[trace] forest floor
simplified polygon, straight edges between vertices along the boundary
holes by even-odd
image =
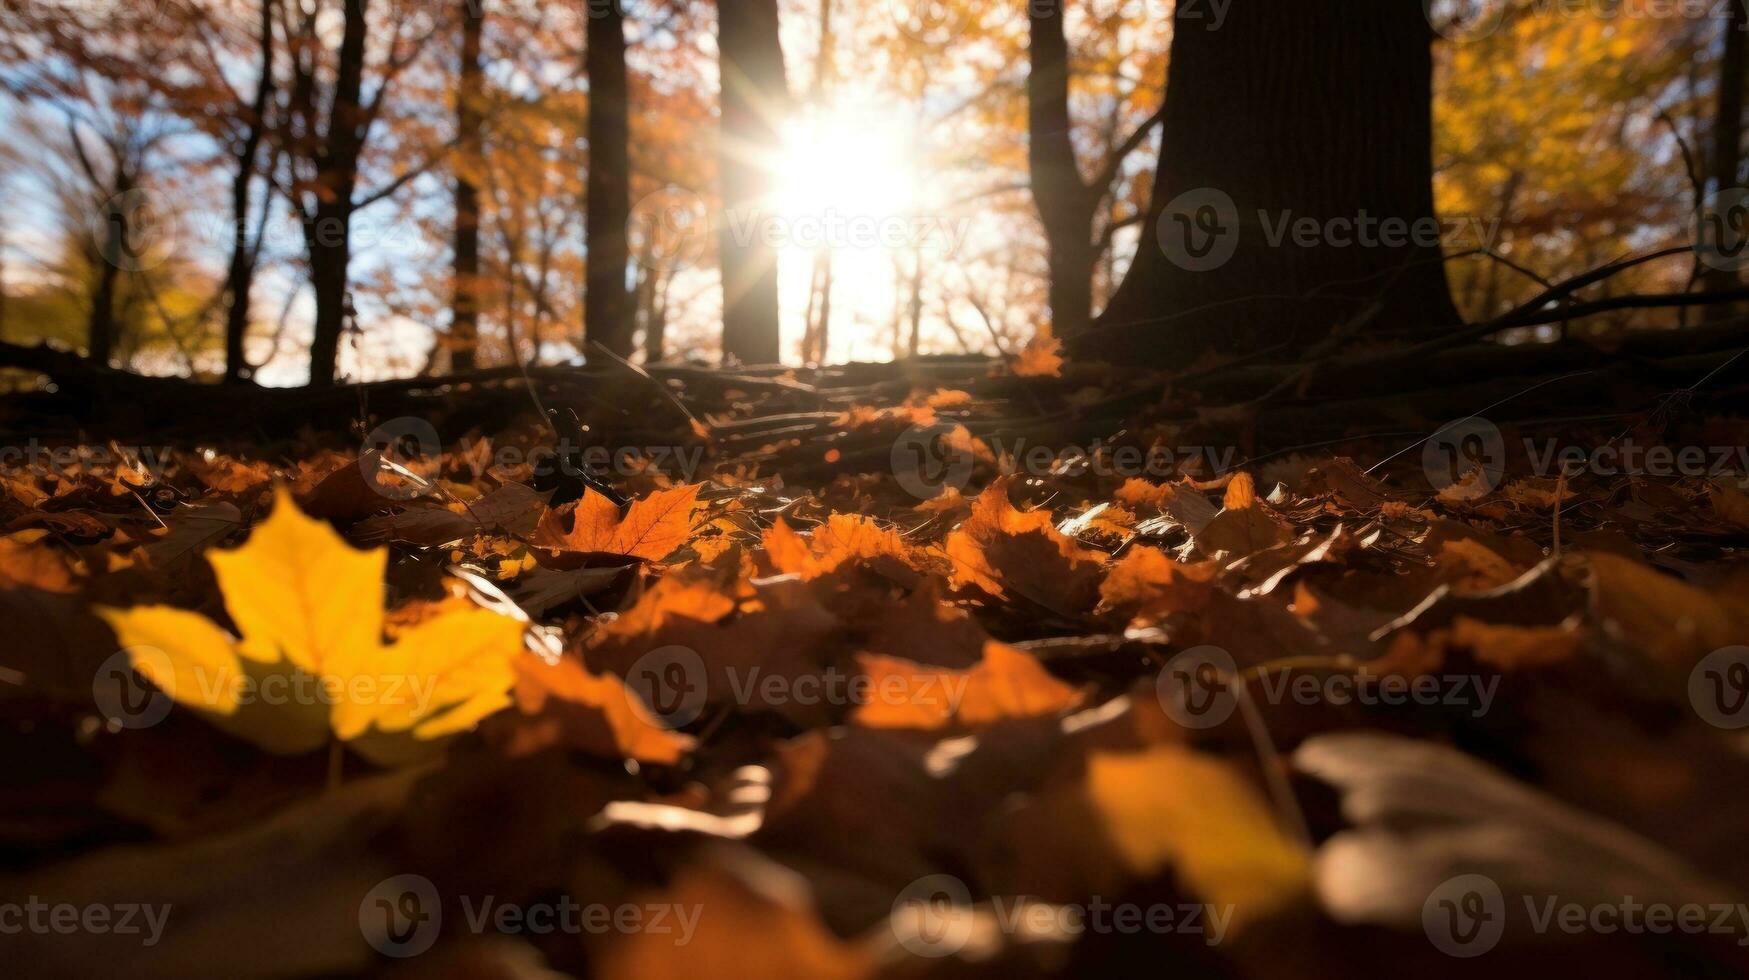
[[[45,394],[9,400],[0,477],[0,740],[0,954],[17,976],[349,975],[686,977],[1207,976],[1531,975],[1740,976],[1749,973],[1749,756],[1749,435],[1736,360],[1680,361],[1656,378],[1445,376],[1441,390],[1380,397],[1346,382],[1314,404],[1312,378],[1229,364],[1223,381],[1252,386],[1236,408],[1180,375],[1059,364],[1040,350],[1011,365],[959,358],[813,372],[553,368],[305,393],[193,394],[165,383],[101,380],[123,396],[79,412]]]

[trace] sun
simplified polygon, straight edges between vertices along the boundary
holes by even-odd
[[[919,206],[917,173],[909,130],[899,120],[874,109],[825,109],[807,111],[787,123],[777,191],[779,211],[790,225],[789,247],[810,250],[820,247],[856,250],[885,249],[893,236],[878,234],[882,227],[905,220]]]
[[[879,358],[892,350],[892,321],[897,304],[907,301],[896,288],[895,270],[921,262],[916,227],[926,208],[914,129],[899,116],[878,108],[820,107],[804,111],[787,121],[773,202],[785,233],[777,248],[783,301],[782,329],[787,349],[804,352],[810,316],[831,314],[824,338],[826,361]]]

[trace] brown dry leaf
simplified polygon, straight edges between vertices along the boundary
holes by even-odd
[[[1119,503],[1131,508],[1141,508],[1148,507],[1161,511],[1165,510],[1168,504],[1177,494],[1176,488],[1169,484],[1155,484],[1141,478],[1128,478],[1113,495]]]
[[[1393,503],[1400,509],[1407,509],[1409,505],[1390,499],[1388,487],[1370,476],[1348,457],[1338,457],[1321,463],[1308,475],[1311,479],[1330,492],[1338,503],[1350,509],[1365,512],[1381,511]]]
[[[1498,625],[1460,615],[1451,626],[1451,637],[1453,645],[1471,650],[1478,661],[1505,671],[1545,666],[1570,660],[1578,654],[1586,636],[1577,626],[1538,627],[1534,626]]]
[[[1255,506],[1257,501],[1254,479],[1248,472],[1239,472],[1228,482],[1223,499],[1223,508],[1227,510],[1238,510]]]
[[[1504,586],[1518,578],[1526,569],[1514,564],[1479,541],[1470,538],[1442,541],[1435,559],[1443,575],[1443,579],[1462,592],[1479,592]]]
[[[608,758],[631,758],[647,763],[674,765],[692,748],[695,740],[661,726],[637,697],[614,675],[592,675],[575,659],[563,658],[550,665],[530,655],[516,661],[515,701],[522,717],[506,719],[501,743],[510,755],[527,755],[558,745]]]
[[[814,980],[860,980],[875,974],[872,953],[836,937],[821,923],[804,879],[747,849],[725,847],[713,853],[695,857],[663,891],[632,897],[645,908],[658,906],[692,918],[695,929],[683,943],[678,922],[666,935],[652,930],[634,930],[618,935],[601,950],[599,976],[612,980],[697,980],[704,977],[805,977]]]
[[[896,532],[882,527],[870,518],[854,514],[832,514],[805,539],[780,518],[764,532],[763,545],[774,567],[780,574],[794,574],[811,580],[830,573],[849,563],[861,563],[906,584],[913,584],[926,563],[922,555]]]
[[[1223,556],[1229,559],[1244,557],[1291,540],[1291,532],[1256,496],[1254,482],[1248,473],[1236,473],[1226,488],[1223,510],[1194,534],[1192,543],[1196,552],[1207,559]]]
[[[1711,502],[1716,516],[1723,522],[1741,530],[1749,530],[1749,497],[1738,489],[1722,483],[1714,483],[1709,488]]]
[[[1055,787],[1015,814],[1012,843],[1024,853],[1049,855],[1057,870],[1038,868],[1041,873],[1067,881],[1062,887],[1107,892],[1128,882],[1150,880],[1170,870],[1182,884],[1207,903],[1232,908],[1235,930],[1310,901],[1310,858],[1305,848],[1281,829],[1260,790],[1225,761],[1170,743],[1135,752],[1093,752],[1087,760],[1083,777]]]
[[[1541,512],[1547,512],[1575,498],[1576,494],[1559,478],[1526,478],[1511,482],[1502,489],[1502,497],[1520,507]]]
[[[933,731],[972,730],[1006,720],[1057,715],[1075,706],[1080,700],[1075,688],[1053,677],[1035,658],[1014,647],[992,640],[985,643],[982,662],[965,671],[929,667],[900,658],[863,654],[856,658],[870,680],[869,699],[858,708],[853,719],[866,727]]]
[[[938,667],[962,669],[978,664],[990,635],[973,616],[943,600],[939,578],[929,577],[900,603],[883,608],[871,634],[859,645],[869,653],[897,657]]]
[[[1049,511],[1020,512],[1008,500],[1008,487],[1014,478],[1004,477],[991,484],[974,502],[971,517],[946,539],[946,553],[953,562],[952,583],[957,587],[973,586],[1000,600],[1016,594],[1053,611],[1072,615],[1089,609],[1096,602],[1102,559],[1098,553],[1082,548],[1056,528]]]
[[[688,542],[694,530],[700,484],[657,492],[631,503],[622,518],[619,507],[602,495],[586,489],[579,503],[549,510],[543,516],[531,542],[537,547],[570,552],[628,556],[658,562]],[[575,515],[570,528],[565,528],[565,516]]]
[[[40,530],[27,530],[0,537],[0,589],[32,588],[51,593],[70,594],[77,591],[72,569],[61,552],[51,544],[45,543],[46,533]]]
[[[643,595],[633,608],[597,630],[586,645],[585,658],[591,668],[629,678],[642,656],[664,648],[680,647],[697,655],[706,673],[687,682],[701,685],[705,704],[731,704],[750,714],[771,711],[804,725],[826,723],[833,716],[832,706],[819,699],[790,696],[800,678],[817,676],[824,670],[825,642],[843,631],[841,621],[823,605],[813,585],[790,577],[746,586],[747,596],[737,601],[709,584],[669,585],[667,579]]]
[[[1020,377],[1060,377],[1064,361],[1062,354],[1062,341],[1042,332],[1023,348],[1013,364],[1013,373]]]
[[[1394,634],[1384,656],[1363,665],[1366,674],[1412,677],[1434,674],[1444,669],[1451,652],[1467,649],[1476,662],[1506,673],[1555,665],[1571,661],[1583,647],[1587,635],[1575,626],[1527,626],[1491,623],[1468,616],[1457,616],[1449,627],[1432,630],[1424,634],[1405,630]]]
[[[1492,488],[1486,483],[1484,471],[1479,468],[1473,468],[1466,472],[1456,481],[1438,492],[1437,497],[1440,501],[1448,506],[1461,509],[1466,505],[1478,503],[1492,492]]]
[[[1749,600],[1740,595],[1714,594],[1617,555],[1598,552],[1584,556],[1592,572],[1593,610],[1625,640],[1647,656],[1651,662],[1683,680],[1698,662],[1713,651],[1744,642],[1749,635]]]
[[[733,612],[736,606],[735,600],[711,581],[666,577],[644,592],[634,604],[601,628],[601,635],[612,637],[654,633],[675,619],[713,624]]]
[[[241,494],[264,487],[273,480],[273,469],[265,462],[248,462],[208,450],[184,456],[184,462],[192,474],[210,489],[223,493]]]
[[[1175,612],[1193,612],[1206,606],[1212,595],[1219,566],[1211,562],[1188,564],[1179,562],[1160,549],[1144,546],[1132,547],[1118,562],[1111,566],[1101,587],[1101,607],[1128,617],[1140,615],[1155,618]]]

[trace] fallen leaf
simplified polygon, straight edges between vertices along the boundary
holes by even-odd
[[[575,659],[566,657],[551,665],[529,655],[515,660],[516,680],[514,695],[520,716],[504,726],[501,743],[510,755],[527,755],[558,745],[609,758],[630,758],[647,763],[674,765],[691,749],[694,740],[660,725],[636,696],[614,675],[592,675]]]
[[[661,561],[686,543],[694,531],[700,484],[657,492],[631,503],[622,518],[619,507],[606,497],[588,489],[577,503],[549,510],[542,517],[531,543],[535,546],[561,551],[634,557],[650,561]],[[573,518],[568,529],[565,525],[567,515]]]
[[[1017,377],[1060,377],[1064,361],[1062,354],[1062,340],[1042,333],[1026,345],[1014,361],[1013,372]]]
[[[381,760],[416,751],[413,744],[461,731],[508,704],[514,658],[522,654],[522,623],[474,607],[443,612],[404,632],[394,643],[384,643],[383,578],[387,551],[355,552],[325,523],[302,515],[286,493],[280,494],[271,515],[238,550],[209,554],[228,612],[242,633],[240,641],[202,615],[163,605],[99,610],[142,673],[178,703],[201,712],[214,723],[275,753],[294,754],[309,751],[336,737]]]
[[[1072,708],[1080,700],[1075,688],[1051,676],[1035,658],[1005,643],[987,641],[980,663],[964,671],[929,667],[905,659],[865,654],[857,658],[868,679],[868,700],[858,707],[853,720],[867,727],[935,731],[949,729],[957,731],[973,730],[1007,720],[1055,715]]]
[[[975,500],[970,518],[946,538],[946,553],[953,562],[952,582],[959,587],[973,586],[1000,600],[1017,594],[1047,609],[1070,615],[1090,609],[1096,599],[1102,559],[1099,554],[1083,548],[1058,531],[1048,511],[1021,512],[1009,502],[1007,489],[1013,478],[1002,478],[991,485]]]

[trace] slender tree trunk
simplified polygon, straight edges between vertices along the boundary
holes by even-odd
[[[1059,336],[1074,336],[1085,332],[1091,321],[1093,272],[1096,256],[1092,243],[1092,217],[1097,201],[1081,176],[1072,141],[1069,107],[1069,55],[1064,26],[1064,5],[1059,3],[1030,4],[1031,68],[1028,80],[1029,132],[1029,161],[1032,193],[1045,230],[1049,270],[1048,295],[1054,332]]]
[[[1179,4],[1170,60],[1161,157],[1141,246],[1122,287],[1083,344],[1070,337],[1071,348],[1104,356],[1173,360],[1210,347],[1244,350],[1310,342],[1367,311],[1366,325],[1383,329],[1435,329],[1459,322],[1445,274],[1432,195],[1432,33],[1421,5],[1403,0],[1240,0],[1219,30],[1208,30],[1198,5]]]
[[[260,73],[244,143],[238,154],[238,169],[232,184],[232,206],[233,234],[232,251],[225,287],[226,314],[225,335],[225,382],[234,384],[247,380],[249,370],[245,350],[245,340],[249,324],[250,306],[257,256],[250,245],[247,228],[250,208],[250,193],[256,174],[260,149],[266,133],[267,113],[274,94],[273,0],[261,0],[259,9]]]
[[[828,361],[831,335],[832,295],[834,278],[833,267],[833,251],[828,247],[821,247],[815,252],[810,289],[810,319],[804,361],[815,364],[822,364]]]
[[[368,124],[361,100],[366,49],[368,0],[344,0],[344,30],[336,68],[333,102],[330,108],[327,140],[319,158],[320,199],[305,228],[316,309],[310,361],[310,386],[327,387],[334,385],[339,346],[350,313],[348,296],[351,249],[350,234],[360,157]]]
[[[1741,187],[1738,175],[1741,162],[1743,98],[1746,75],[1746,45],[1744,0],[1728,0],[1719,73],[1710,170],[1716,194],[1721,196]],[[1722,291],[1736,288],[1740,282],[1739,272],[1728,262],[1717,262],[1709,266],[1701,282],[1704,291]],[[1712,304],[1704,309],[1703,318],[1710,322],[1728,319],[1736,315],[1735,304]],[[1740,246],[1749,229],[1738,224],[1732,233],[1723,228],[1718,229],[1719,236],[1737,239],[1714,243],[1728,248]]]
[[[920,353],[922,325],[924,270],[921,247],[913,247],[913,275],[911,281],[909,309],[909,333],[906,350],[906,356],[915,359]]]
[[[808,364],[821,364],[827,360],[830,337],[831,295],[833,249],[823,245],[815,249],[810,282],[809,301],[803,344],[802,361]],[[810,101],[816,107],[829,103],[836,81],[834,0],[820,0],[820,40]]]
[[[113,193],[104,207],[104,239],[97,258],[97,280],[93,293],[87,328],[88,357],[99,366],[108,366],[115,351],[119,331],[115,308],[122,263],[133,257],[129,214],[125,199],[135,185],[118,159],[118,175],[111,189]]]
[[[8,293],[6,254],[7,243],[4,229],[0,227],[0,342],[4,342],[7,335],[7,310]]]
[[[628,89],[622,0],[590,0],[588,11],[586,66],[590,94],[588,123],[589,165],[587,180],[587,292],[585,304],[585,336],[623,357],[631,355],[635,327],[627,283],[629,257],[630,186]]]
[[[480,248],[481,195],[475,176],[481,167],[483,152],[482,128],[483,124],[484,74],[481,53],[487,0],[460,0],[462,29],[457,104],[458,139],[456,173],[452,323],[450,333],[451,368],[457,372],[471,371],[477,362],[479,317],[481,309]]]
[[[719,49],[721,61],[721,177],[725,219],[722,225],[720,246],[724,301],[724,357],[746,363],[776,363],[781,360],[777,255],[762,233],[761,222],[768,215],[774,179],[767,159],[780,148],[779,118],[788,106],[789,96],[780,38],[777,0],[719,0]]]

